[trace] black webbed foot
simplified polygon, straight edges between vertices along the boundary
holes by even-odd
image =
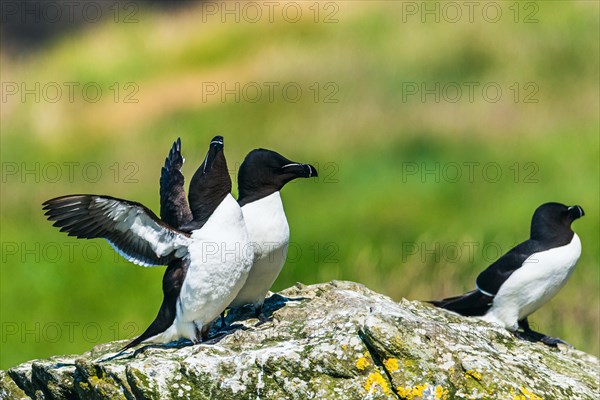
[[[272,316],[267,316],[261,313],[260,314],[255,317],[257,317],[259,321],[253,326],[257,327],[260,326],[268,322],[274,321]]]
[[[273,320],[272,313],[269,317],[263,313],[263,304],[259,304],[261,305],[255,305],[254,308],[255,317],[259,320],[255,325],[255,327],[257,327],[265,323],[269,322]]]
[[[551,347],[558,347],[558,344],[562,344],[572,348],[574,347],[562,339],[558,338],[551,337],[535,331],[530,328],[527,318],[523,320],[519,321],[519,327],[523,331],[516,331],[515,335],[521,339],[533,342],[541,342]]]
[[[574,348],[574,346],[573,346],[567,342],[559,338],[552,337],[546,336],[544,336],[539,340],[543,343],[549,346],[554,347],[558,347],[558,344],[562,344],[568,346],[566,347]]]
[[[243,326],[244,325],[232,323],[234,324],[232,324],[223,326],[219,326],[216,333],[217,334],[233,331],[241,328],[244,329]]]

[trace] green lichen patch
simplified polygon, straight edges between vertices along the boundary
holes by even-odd
[[[0,398],[5,399],[15,399],[26,398],[27,396],[26,392],[19,387],[6,371],[0,371]]]
[[[128,381],[130,385],[132,392],[135,396],[139,398],[150,399],[160,399],[160,393],[156,384],[150,377],[145,374],[140,370],[134,367],[128,367],[126,372]]]

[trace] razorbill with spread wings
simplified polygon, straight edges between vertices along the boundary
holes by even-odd
[[[536,209],[531,222],[530,238],[510,250],[479,275],[476,281],[477,289],[460,296],[430,302],[436,306],[450,310],[466,316],[478,316],[485,320],[501,325],[524,339],[539,341],[551,346],[567,342],[533,331],[529,326],[527,317],[551,299],[567,282],[581,254],[581,243],[577,234],[572,231],[571,222],[585,215],[583,209],[577,205],[569,207],[559,203],[546,203]]]
[[[241,207],[251,240],[254,246],[254,262],[246,282],[230,306],[235,307],[253,303],[257,317],[263,319],[261,311],[267,293],[281,271],[286,259],[289,242],[289,227],[279,192],[285,184],[296,178],[318,177],[318,172],[313,165],[294,162],[273,151],[264,149],[255,149],[248,154],[240,167],[238,178],[239,203]],[[165,167],[163,171],[163,177],[173,174],[177,175],[171,179],[161,179],[161,215],[164,220],[176,227],[187,223],[187,205],[182,197],[183,184],[176,172],[177,168]],[[171,150],[168,159],[182,160],[176,143]]]
[[[284,210],[280,192],[285,184],[297,178],[318,177],[318,172],[314,166],[291,161],[283,156],[273,151],[264,149],[255,149],[247,155],[240,167],[238,175],[238,202],[241,207],[249,234],[254,246],[254,262],[246,282],[229,307],[236,307],[253,303],[256,315],[263,321],[262,308],[266,295],[281,271],[287,256],[289,241],[289,227]]]
[[[125,347],[129,348],[143,342],[165,343],[181,338],[187,338],[198,344],[205,337],[211,322],[231,303],[245,282],[253,262],[253,250],[239,205],[231,195],[231,183],[224,154],[222,137],[215,137],[211,142],[207,155],[193,177],[190,187],[189,199],[193,219],[180,229],[173,228],[161,220],[150,210],[140,203],[99,195],[69,195],[46,201],[43,205],[49,220],[71,236],[88,239],[104,238],[126,259],[139,265],[148,266],[168,265],[163,280],[163,301],[157,316],[145,332]],[[177,168],[177,161],[171,165]]]

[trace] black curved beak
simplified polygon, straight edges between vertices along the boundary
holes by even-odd
[[[292,162],[281,167],[281,172],[288,174],[292,174],[298,178],[303,178],[318,177],[318,173],[317,169],[313,166],[309,164],[294,163]]]
[[[583,208],[577,205],[575,205],[568,208],[569,214],[573,220],[583,217],[585,214]]]
[[[209,148],[202,166],[203,174],[205,174],[210,171],[213,166],[214,162],[218,156],[218,155],[222,153],[224,145],[224,138],[221,136],[216,136],[211,140]]]

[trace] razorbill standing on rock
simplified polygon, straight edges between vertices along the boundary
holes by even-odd
[[[242,210],[250,238],[254,245],[254,262],[246,282],[229,307],[236,307],[253,303],[256,316],[263,320],[262,308],[266,295],[281,271],[287,256],[289,241],[289,227],[280,195],[280,191],[285,184],[297,178],[317,177],[318,173],[315,167],[309,164],[303,164],[291,161],[274,151],[263,149],[255,149],[247,155],[240,167],[238,175],[238,202]]]
[[[193,219],[180,230],[170,227],[147,208],[140,203],[99,195],[69,195],[46,201],[43,205],[49,220],[69,235],[87,239],[104,238],[127,260],[143,266],[168,265],[163,280],[163,302],[156,318],[144,333],[127,345],[125,350],[143,342],[165,343],[181,338],[187,338],[197,343],[204,339],[212,321],[231,303],[245,282],[253,262],[253,250],[239,205],[231,195],[231,183],[224,154],[222,137],[215,137],[211,142],[206,158],[193,177],[189,195]]]
[[[297,178],[318,177],[318,172],[314,166],[291,161],[274,151],[263,149],[255,149],[248,154],[240,167],[238,178],[238,198],[254,249],[254,262],[246,283],[230,306],[235,307],[253,303],[257,317],[264,319],[261,312],[265,297],[284,265],[289,243],[289,228],[279,191],[288,182]],[[187,213],[185,199],[181,200],[183,191],[183,181],[178,172],[182,163],[174,160],[183,160],[179,153],[180,147],[175,143],[168,156],[161,176],[161,216],[176,228],[182,229],[178,224],[182,223],[181,216]],[[183,223],[187,222],[184,216]],[[164,216],[162,210],[166,210]]]
[[[559,343],[568,344],[560,339],[547,336],[530,329],[527,317],[551,299],[565,284],[573,271],[581,253],[581,243],[577,234],[572,231],[571,222],[585,215],[583,209],[577,205],[569,207],[559,203],[546,203],[537,208],[532,218],[529,240],[521,243],[502,256],[479,275],[476,281],[477,289],[460,296],[430,302],[436,306],[447,309],[466,316],[478,316],[485,320],[501,325],[521,338],[534,341],[541,341],[550,346],[555,346]]]

